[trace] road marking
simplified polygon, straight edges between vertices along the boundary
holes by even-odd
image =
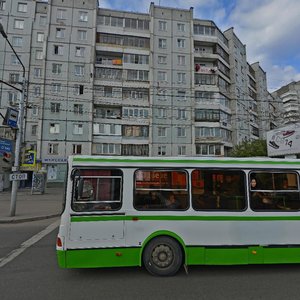
[[[0,258],[0,268],[4,266],[8,263],[10,262],[22,253],[28,248],[36,243],[44,237],[54,230],[59,226],[60,220],[58,220],[51,224],[43,230],[36,234],[26,241],[21,244],[19,248],[12,250],[9,254],[2,258]]]

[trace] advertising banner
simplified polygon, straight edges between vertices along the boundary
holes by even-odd
[[[296,123],[285,127],[275,129],[271,131],[267,132],[267,146],[268,156],[280,156],[285,155],[300,154],[300,123]]]

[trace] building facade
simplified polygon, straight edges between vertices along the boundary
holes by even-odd
[[[226,156],[233,146],[243,141],[264,137],[265,132],[272,126],[262,112],[273,103],[267,91],[266,75],[257,62],[249,66],[246,56],[246,48],[235,34],[232,27],[223,33],[213,21],[196,19],[192,8],[186,10],[157,6],[151,3],[148,14],[102,9],[95,0],[52,0],[47,2],[0,0],[0,20],[9,38],[13,43],[25,66],[28,89],[24,142],[24,149],[36,150],[38,166],[48,170],[48,181],[63,181],[66,171],[66,158],[73,154],[154,156]],[[0,77],[3,81],[18,82],[20,67],[6,43],[0,43]],[[3,113],[8,106],[18,105],[18,93],[1,84],[0,91],[0,107]]]

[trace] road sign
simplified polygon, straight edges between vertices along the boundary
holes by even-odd
[[[13,173],[11,174],[10,175],[10,181],[27,180],[28,176],[27,178],[27,173]]]

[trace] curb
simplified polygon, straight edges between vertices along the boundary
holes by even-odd
[[[57,217],[58,217],[62,214],[51,214],[53,215],[38,216],[34,217],[20,218],[16,218],[12,217],[11,219],[0,219],[0,224],[20,223],[22,223],[27,222],[40,220],[47,219]]]

